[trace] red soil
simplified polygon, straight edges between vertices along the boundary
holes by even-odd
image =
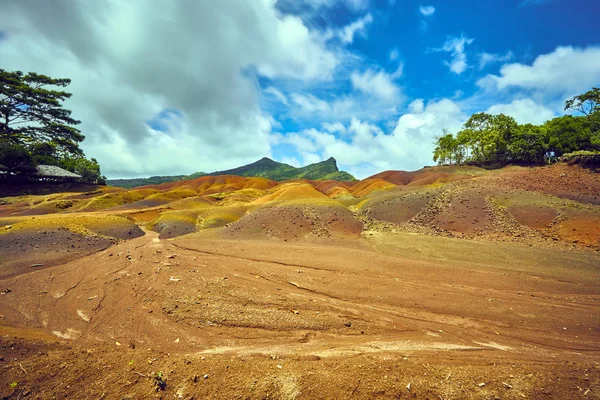
[[[61,265],[69,261],[83,257],[104,249],[113,243],[110,239],[94,236],[81,235],[67,230],[58,228],[35,232],[27,231],[18,231],[0,235],[0,279],[33,271],[31,265],[42,264],[41,266],[35,266],[36,270],[56,265]]]
[[[337,246],[257,240],[210,240],[198,235],[162,242],[152,233],[87,257],[54,267],[0,280],[0,368],[0,396],[11,398],[280,398],[285,399],[354,398],[506,398],[551,398],[590,399],[600,390],[598,303],[600,289],[597,256],[581,252],[551,250],[410,235],[384,236],[370,242],[345,241]],[[159,377],[165,383],[163,391],[154,384]]]
[[[536,229],[544,229],[548,228],[558,215],[557,211],[551,207],[547,206],[533,205],[512,205],[507,208],[508,212],[521,224]]]
[[[433,219],[433,223],[437,226],[445,230],[455,232],[471,234],[476,233],[480,233],[491,230],[490,224],[491,220],[485,199],[482,195],[475,191],[468,190],[458,194],[444,210]]]
[[[515,188],[544,193],[585,203],[600,205],[600,181],[598,174],[586,169],[576,166],[571,166],[564,164],[557,164],[550,166],[524,169],[512,172],[507,172],[492,176],[486,177],[492,185]]]
[[[380,190],[389,189],[398,186],[385,180],[381,179],[365,179],[354,184],[350,189],[353,194],[358,197],[362,197],[366,196],[375,191]]]
[[[565,221],[560,223],[557,227],[557,232],[560,238],[564,241],[600,247],[600,215],[592,215],[579,212],[573,212],[568,215]]]
[[[410,172],[405,171],[389,170],[390,171],[385,171],[374,175],[366,179],[382,179],[394,184],[401,186],[407,185],[418,175],[418,171]]]
[[[409,221],[419,213],[432,199],[435,195],[431,192],[404,194],[399,192],[394,196],[389,196],[369,204],[368,208],[365,212],[366,215],[377,220],[400,224]]]
[[[334,237],[339,238],[358,237],[362,229],[362,223],[353,217],[352,213],[345,208],[341,207],[305,204],[307,205],[284,205],[263,207],[248,214],[224,230],[225,234],[231,237],[273,237],[286,240],[297,240],[312,237]]]

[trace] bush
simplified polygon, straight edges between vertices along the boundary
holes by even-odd
[[[591,165],[600,165],[600,151],[579,150],[579,151],[571,152],[563,155],[559,160],[565,162],[572,164]]]

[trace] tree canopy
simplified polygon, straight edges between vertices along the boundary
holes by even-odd
[[[71,80],[64,78],[53,78],[32,72],[25,74],[20,71],[11,72],[0,69],[0,163],[10,167],[21,165],[36,165],[43,164],[56,165],[81,175],[86,182],[100,183],[104,181],[97,160],[87,160],[79,145],[86,137],[75,127],[81,122],[71,117],[71,111],[63,107],[63,102],[72,95],[60,89],[70,85]]]
[[[551,158],[578,151],[600,151],[600,89],[595,88],[590,91],[566,101],[564,108],[584,114],[580,116],[565,115],[548,121],[541,125],[526,124],[520,125],[511,117],[503,114],[493,115],[485,113],[474,113],[464,124],[462,129],[454,135],[445,129],[443,135],[436,138],[433,160],[441,164],[463,163],[504,164],[512,162],[517,163],[542,163]]]

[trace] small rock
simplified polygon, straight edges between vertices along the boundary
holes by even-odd
[[[172,255],[171,255],[167,258],[169,259],[173,259],[178,256],[175,254]]]
[[[41,267],[45,264],[41,264],[39,263],[37,264],[33,264],[29,267],[32,268]]]
[[[180,339],[178,338],[173,342],[178,343],[180,342]]]
[[[121,346],[121,343],[118,341],[116,341],[115,344],[117,346]]]
[[[485,384],[487,383],[482,383],[484,382],[480,383],[477,385],[481,388],[487,385]]]
[[[409,392],[411,389],[411,384],[410,381],[406,387],[406,388]]]
[[[204,379],[208,379],[209,377],[208,373],[207,375],[206,373],[204,376]]]

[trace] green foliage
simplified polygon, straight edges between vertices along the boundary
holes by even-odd
[[[436,147],[434,152],[433,160],[441,164],[445,164],[462,163],[465,156],[465,146],[456,138],[446,130],[444,130],[444,134],[437,138]]]
[[[600,88],[592,88],[591,90],[566,101],[565,104],[565,110],[570,110],[577,111],[585,115],[596,130],[600,129]]]
[[[31,72],[25,75],[20,71],[11,72],[0,69],[0,85],[2,89],[0,93],[0,139],[23,145],[30,145],[38,143],[49,143],[57,147],[60,151],[72,154],[83,154],[77,145],[85,138],[75,126],[81,122],[71,118],[71,111],[62,107],[62,102],[70,97],[70,93],[52,89],[46,87],[67,87],[70,83],[70,79],[56,79]]]
[[[530,124],[524,124],[517,127],[508,145],[508,153],[512,159],[522,161],[528,163],[543,163],[548,149],[545,143],[546,130],[542,127]]]
[[[103,185],[106,184],[106,178],[100,174],[100,167],[97,161],[92,157],[90,161],[84,157],[77,157],[73,158],[66,158],[61,161],[60,165],[61,167],[77,174],[81,175],[83,181],[90,183]]]
[[[169,182],[192,179],[203,176],[212,175],[234,175],[250,177],[260,177],[280,181],[297,179],[318,180],[356,181],[356,179],[346,171],[339,171],[335,158],[331,158],[325,161],[313,164],[300,168],[296,168],[287,164],[279,163],[268,158],[264,158],[254,163],[233,169],[208,173],[201,172],[190,175],[164,176],[156,176],[148,178],[108,180],[107,184],[120,187],[130,188],[148,185],[154,185]]]
[[[57,146],[51,143],[45,142],[47,143],[35,143],[28,148],[29,154],[30,152],[32,158],[33,164],[38,165],[53,165],[60,166],[60,158],[57,153]]]
[[[565,154],[559,159],[562,161],[571,163],[576,162],[582,164],[593,164],[600,165],[600,151],[579,150],[581,151],[577,151]]]
[[[0,141],[0,164],[2,164],[9,168],[12,168],[21,165],[32,165],[33,161],[31,155],[25,146],[9,141]]]
[[[70,79],[57,79],[31,72],[25,75],[21,71],[9,72],[0,68],[0,162],[8,167],[12,167],[23,164],[32,166],[39,165],[55,165],[81,175],[84,182],[90,183],[103,184],[105,179],[101,174],[99,164],[95,159],[87,160],[78,145],[85,138],[75,126],[81,122],[71,118],[71,111],[63,108],[62,102],[72,96],[68,92],[52,89],[69,86]]]
[[[502,114],[492,115],[485,113],[477,113],[472,115],[455,136],[444,130],[444,134],[436,138],[433,160],[441,164],[448,164],[465,162],[489,164],[526,163],[542,163],[551,157],[555,157],[581,150],[600,150],[600,89],[595,88],[590,91],[567,101],[565,108],[581,112],[586,116],[572,116],[568,115],[552,119],[539,126],[530,124],[519,125],[513,118]]]
[[[592,142],[593,136],[591,128],[591,124],[588,118],[581,116],[578,117],[567,115],[561,117],[555,118],[546,122],[543,126],[546,131],[546,137],[547,151],[557,156],[567,153],[579,150],[592,150],[594,146]]]

